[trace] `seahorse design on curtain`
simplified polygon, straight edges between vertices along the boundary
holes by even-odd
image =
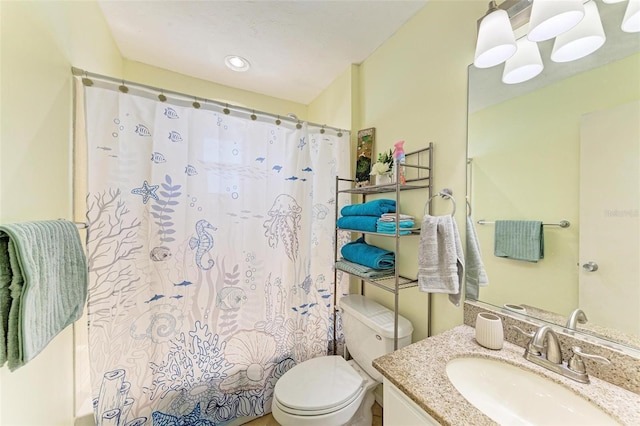
[[[214,262],[212,259],[208,259],[208,267],[202,266],[202,257],[213,248],[214,242],[212,235],[207,232],[207,228],[213,231],[218,230],[206,220],[202,219],[197,222],[195,226],[197,237],[192,237],[189,242],[190,249],[195,250],[195,259],[197,266],[201,269],[206,270],[210,269],[214,266]]]

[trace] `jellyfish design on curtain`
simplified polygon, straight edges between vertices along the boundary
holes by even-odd
[[[288,369],[306,359],[327,354],[333,338],[333,273],[335,202],[335,175],[349,176],[349,137],[269,122],[195,108],[186,103],[164,103],[145,97],[93,86],[84,88],[89,176],[87,200],[89,283],[88,309],[90,362],[95,413],[98,425],[219,425],[239,418],[260,416],[270,412],[274,384]]]

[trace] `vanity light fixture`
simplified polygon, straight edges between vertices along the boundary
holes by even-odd
[[[606,38],[596,3],[593,0],[584,5],[585,11],[585,17],[574,27],[568,31],[556,37],[551,55],[551,60],[555,62],[569,62],[586,56],[594,52],[602,46],[605,42]]]
[[[598,8],[595,0],[504,0],[499,6],[494,0],[489,3],[489,9],[485,16],[478,20],[478,34],[474,62],[476,68],[488,68],[505,62],[502,80],[505,84],[514,84],[526,81],[540,74],[544,67],[536,43],[555,38],[550,59],[556,62],[568,62],[585,57],[599,49],[606,42],[606,37]],[[605,3],[618,3],[624,1],[628,3],[621,27],[624,32],[640,32],[640,0],[601,0]],[[515,41],[514,30],[518,33],[519,40]],[[521,37],[527,39],[529,43],[520,42]]]
[[[248,60],[240,56],[234,55],[229,55],[224,58],[225,65],[230,69],[237,72],[244,72],[250,69],[250,64]]]
[[[551,39],[569,30],[574,27],[583,19],[585,12],[583,4],[583,0],[534,0],[532,4],[530,22],[530,26],[527,37],[531,41],[538,42]]]
[[[628,0],[626,11],[622,21],[621,28],[624,32],[640,32],[640,0]],[[605,3],[610,4],[619,3],[627,0],[601,0]]]
[[[506,84],[517,84],[531,79],[541,73],[544,67],[537,43],[529,41],[525,36],[517,40],[517,50],[515,54],[505,62],[502,79],[502,82]]]
[[[631,33],[632,32],[640,32],[640,0],[629,0],[624,17],[622,22],[621,29],[625,32]]]
[[[517,48],[515,37],[511,25],[507,11],[498,8],[496,2],[492,0],[489,4],[489,8],[485,16],[481,19],[478,30],[478,34],[474,61],[474,65],[479,68],[488,68],[502,63],[515,54]]]

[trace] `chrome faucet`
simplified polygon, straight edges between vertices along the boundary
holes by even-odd
[[[562,364],[562,356],[561,347],[557,336],[550,326],[545,325],[539,328],[532,337],[530,343],[530,347],[534,347],[538,355],[536,356],[542,356],[542,353],[545,353],[547,361],[556,364]],[[544,345],[545,337],[547,341],[547,346]]]
[[[586,314],[579,308],[578,308],[571,312],[566,324],[566,328],[571,334],[575,330],[577,330],[577,324],[585,324],[588,320]]]
[[[567,363],[563,363],[562,356],[561,346],[557,335],[550,326],[545,325],[540,327],[533,333],[527,332],[514,325],[515,329],[531,339],[528,343],[525,350],[524,358],[534,363],[564,376],[582,383],[589,383],[589,378],[586,371],[582,357],[590,359],[606,364],[611,364],[608,359],[597,355],[589,354],[582,352],[580,348],[576,346],[572,347],[573,354]]]

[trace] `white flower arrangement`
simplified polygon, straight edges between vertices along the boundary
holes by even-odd
[[[393,150],[390,149],[388,153],[387,152],[379,153],[377,162],[373,164],[370,174],[375,176],[382,175],[390,175],[392,171],[393,167]]]
[[[369,175],[381,175],[388,174],[390,171],[390,167],[388,163],[375,162]]]

